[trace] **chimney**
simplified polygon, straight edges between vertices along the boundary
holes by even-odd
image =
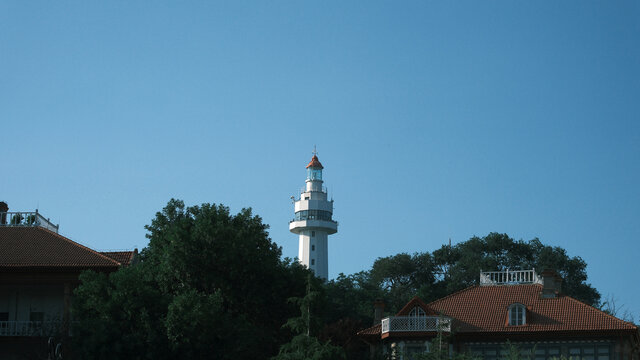
[[[556,274],[556,278],[555,276],[556,282],[556,289],[558,296],[562,291],[562,284],[563,280],[561,276],[557,273]]]
[[[375,300],[374,305],[374,316],[373,325],[375,325],[380,324],[383,317],[384,310],[385,304],[383,300],[379,298]]]
[[[6,202],[2,201],[0,203],[0,225],[2,225],[6,224],[7,213],[9,209],[8,205]]]
[[[562,279],[559,274],[555,271],[551,269],[546,269],[541,273],[543,289],[541,294],[542,298],[556,298],[560,294],[561,290]]]

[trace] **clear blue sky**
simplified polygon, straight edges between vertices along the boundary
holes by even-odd
[[[334,218],[340,222],[339,232],[330,238],[329,277],[368,269],[376,258],[402,252],[433,251],[449,240],[459,242],[496,231],[525,241],[535,237],[585,259],[591,283],[605,296],[610,295],[640,317],[640,261],[640,3],[636,1],[471,1],[467,2],[285,1],[174,2],[2,1],[0,7],[0,196],[14,211],[36,209],[60,224],[60,233],[95,249],[127,249],[146,246],[144,227],[172,196],[192,205],[207,202],[223,203],[235,211],[251,206],[271,227],[270,236],[282,247],[284,256],[297,256],[297,238],[287,230],[294,211],[290,199],[304,183],[305,169],[315,143],[324,167],[325,182],[335,200]]]

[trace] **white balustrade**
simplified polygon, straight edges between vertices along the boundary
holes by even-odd
[[[0,336],[44,336],[56,334],[62,327],[62,322],[58,321],[0,321]]]
[[[389,317],[382,319],[381,328],[382,326],[382,333],[393,332],[432,332],[443,331],[450,332],[451,328],[451,319],[446,317],[434,316],[396,316],[392,317]]]
[[[536,274],[535,270],[505,270],[507,271],[485,272],[480,272],[480,285],[486,286],[489,285],[501,285],[524,284],[542,283],[541,277]]]
[[[57,233],[59,228],[57,224],[56,226],[43,216],[36,210],[35,212],[0,212],[0,226],[20,227],[31,226],[37,226],[42,227]]]

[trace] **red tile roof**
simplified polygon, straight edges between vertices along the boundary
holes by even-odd
[[[120,262],[73,241],[56,233],[40,227],[0,227],[0,269],[39,268],[59,267],[70,268],[99,268],[111,267],[116,268],[122,264]]]
[[[623,321],[604,312],[570,297],[561,295],[555,298],[541,298],[542,285],[537,284],[494,286],[473,286],[425,305],[420,299],[414,297],[396,316],[407,315],[412,307],[419,304],[425,311],[429,309],[445,316],[453,318],[453,331],[461,335],[483,334],[487,335],[539,333],[557,332],[565,334],[578,333],[597,333],[613,331],[638,331],[638,327],[631,323]],[[527,306],[526,324],[519,326],[509,326],[507,321],[509,305],[519,303]],[[365,337],[370,337],[375,334],[380,336],[381,326],[377,325],[363,330],[357,334]]]
[[[312,159],[306,167],[307,168],[311,167],[323,169],[323,167],[321,163],[319,161],[317,156],[315,155],[313,155]]]
[[[585,331],[620,330],[637,330],[636,326],[612,316],[568,296],[560,296],[553,298],[541,298],[542,285],[536,284],[526,285],[494,286],[477,286],[471,287],[430,303],[429,307],[449,317],[456,319],[454,325],[459,332],[510,332]],[[527,306],[526,325],[518,326],[509,326],[507,322],[508,308],[512,303],[519,303]]]
[[[381,324],[378,324],[371,327],[362,330],[357,333],[357,335],[362,336],[366,336],[368,337],[375,336],[379,338],[381,334]]]
[[[407,303],[395,316],[409,316],[412,309],[417,306],[422,308],[427,316],[438,316],[439,312],[436,311],[431,308],[418,297],[414,295],[414,298]]]
[[[136,253],[136,251],[116,251],[112,252],[100,252],[100,254],[104,255],[114,260],[115,260],[121,264],[126,266],[131,264],[133,260]]]

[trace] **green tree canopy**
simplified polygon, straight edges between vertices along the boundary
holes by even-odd
[[[432,255],[429,252],[410,254],[403,253],[383,258],[378,258],[374,263],[370,272],[370,280],[381,288],[386,294],[386,298],[389,306],[394,309],[402,307],[406,302],[407,294],[417,294],[422,289],[428,289],[435,281],[435,266]]]
[[[337,360],[345,358],[345,354],[342,348],[330,344],[330,341],[322,342],[316,336],[318,332],[319,325],[323,323],[323,316],[326,296],[324,296],[324,289],[320,284],[320,279],[309,276],[307,286],[307,294],[303,297],[295,297],[288,300],[298,305],[300,310],[300,315],[290,319],[284,326],[293,330],[297,335],[289,342],[281,346],[278,355],[272,358],[272,360]]]
[[[600,298],[598,291],[587,283],[586,263],[579,257],[570,257],[563,248],[544,245],[536,238],[529,241],[515,240],[505,234],[491,233],[484,237],[473,237],[464,242],[453,245],[445,245],[431,253],[423,252],[410,255],[403,253],[377,259],[369,272],[370,280],[382,290],[390,311],[396,311],[416,294],[427,301],[431,301],[467,287],[478,284],[480,271],[492,271],[530,269],[536,269],[539,273],[548,268],[555,270],[563,277],[563,293],[594,306],[598,306]]]
[[[140,254],[140,263],[107,275],[88,272],[81,276],[82,283],[76,290],[74,317],[79,320],[74,332],[78,358],[115,359],[218,358],[264,358],[277,353],[279,345],[290,339],[291,333],[281,327],[295,312],[295,307],[286,299],[304,295],[307,270],[288,260],[281,260],[281,250],[269,239],[266,225],[247,208],[233,216],[227,207],[213,204],[185,207],[182,201],[172,199],[147,227],[149,244]]]
[[[377,259],[369,270],[350,275],[341,274],[334,280],[323,283],[297,262],[281,258],[281,249],[268,238],[267,226],[247,208],[234,215],[225,206],[212,204],[188,207],[180,200],[171,200],[147,227],[149,245],[141,251],[139,262],[109,275],[91,272],[81,274],[81,284],[75,291],[73,317],[78,320],[74,328],[74,354],[78,358],[111,359],[169,359],[178,358],[209,359],[264,358],[287,359],[331,359],[335,358],[364,359],[368,351],[365,344],[357,339],[355,332],[372,324],[373,300],[383,298],[387,304],[387,312],[394,313],[416,294],[428,302],[478,283],[480,271],[553,268],[564,277],[563,292],[592,305],[598,305],[600,294],[587,283],[586,264],[580,257],[570,257],[563,248],[544,245],[538,239],[516,241],[505,234],[491,233],[484,237],[475,237],[455,245],[445,245],[432,252],[403,253]]]

